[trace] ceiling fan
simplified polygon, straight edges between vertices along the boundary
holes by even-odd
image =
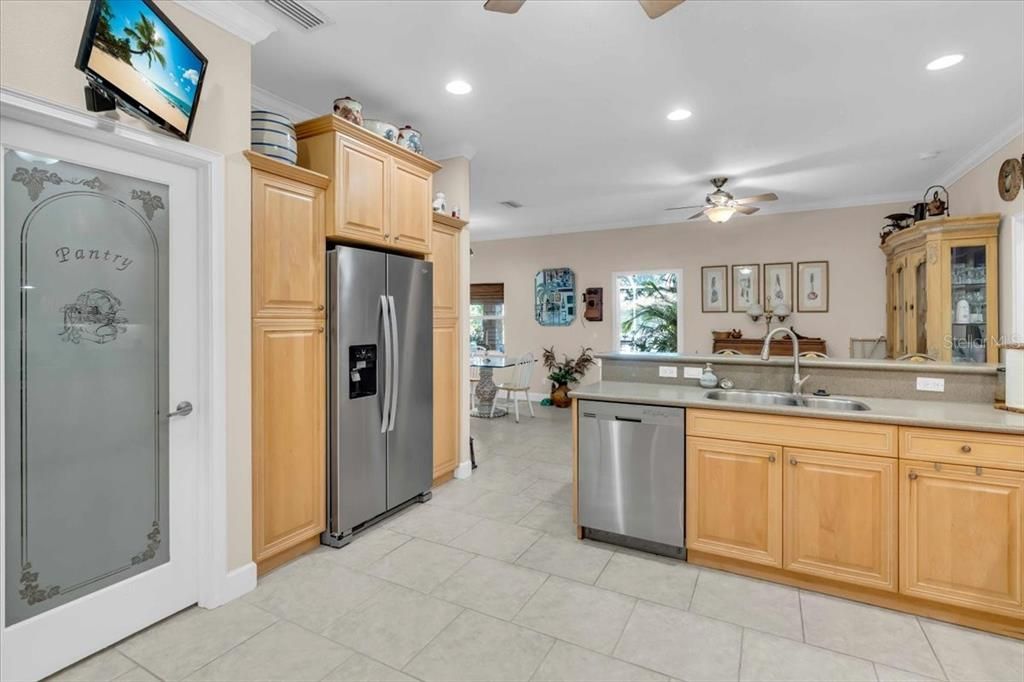
[[[666,13],[670,10],[684,2],[684,0],[637,0],[647,14],[651,19],[655,19]],[[526,0],[487,0],[484,4],[484,9],[490,11],[511,14],[517,13]]]
[[[706,215],[711,222],[720,223],[726,222],[737,212],[746,215],[750,215],[757,212],[761,208],[749,204],[778,200],[778,196],[772,192],[739,199],[735,199],[732,194],[722,188],[729,179],[725,177],[715,177],[710,180],[716,190],[706,195],[704,206],[698,205],[675,207],[664,209],[668,211],[692,208],[702,208],[698,212],[686,219],[693,220]]]

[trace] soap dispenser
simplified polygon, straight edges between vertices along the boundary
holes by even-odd
[[[705,388],[715,388],[718,383],[718,378],[713,371],[711,363],[707,363],[699,380],[700,385]]]

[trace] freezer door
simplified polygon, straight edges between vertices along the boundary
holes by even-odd
[[[329,502],[330,532],[338,536],[387,510],[387,463],[385,410],[387,349],[384,335],[386,307],[386,255],[381,253],[348,247],[336,247],[328,256],[329,290],[329,380]],[[375,368],[375,380],[363,375],[371,361]]]
[[[433,460],[433,404],[432,263],[402,256],[388,255],[387,270],[388,297],[393,308],[395,357],[393,403],[388,432],[388,508],[392,508],[430,489],[432,484]]]

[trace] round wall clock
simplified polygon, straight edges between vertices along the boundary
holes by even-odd
[[[1006,201],[1013,201],[1017,196],[1021,189],[1022,183],[1022,161],[1015,158],[1010,158],[1003,162],[998,173],[998,189],[1000,197]]]

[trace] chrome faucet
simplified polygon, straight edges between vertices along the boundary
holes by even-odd
[[[793,354],[794,372],[792,380],[792,394],[799,397],[802,393],[802,386],[808,377],[800,377],[799,350],[799,344],[797,335],[791,329],[783,327],[779,327],[770,331],[766,337],[762,349],[760,358],[764,361],[768,361],[770,354],[770,344],[772,340],[778,333],[782,332],[786,334],[791,338],[793,350]]]

